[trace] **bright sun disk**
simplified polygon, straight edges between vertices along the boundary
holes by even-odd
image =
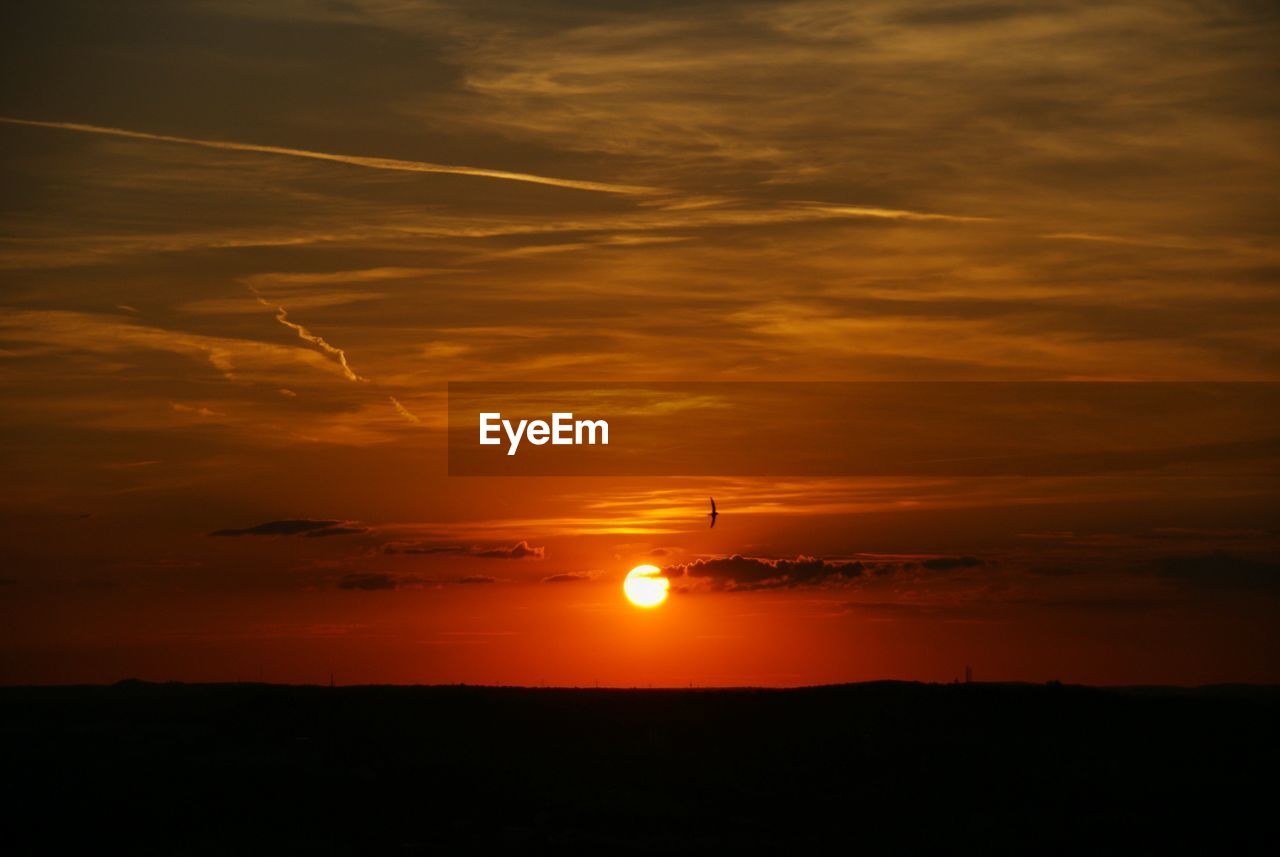
[[[625,579],[623,588],[628,599],[636,606],[650,608],[660,605],[668,596],[669,580],[661,575],[661,569],[652,565],[641,565],[632,569]]]

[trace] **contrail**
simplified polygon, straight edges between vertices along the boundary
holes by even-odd
[[[286,308],[282,305],[274,304],[264,298],[255,286],[249,285],[248,289],[260,304],[275,311],[275,317],[277,321],[295,331],[301,339],[315,345],[336,359],[347,379],[356,382],[368,382],[368,379],[357,374],[349,365],[345,351],[332,345],[320,336],[313,333],[303,326],[288,319]],[[398,414],[412,423],[422,425],[421,419],[409,410],[394,396],[387,397]]]
[[[261,305],[275,310],[277,321],[295,331],[301,339],[315,345],[336,358],[348,380],[367,383],[368,379],[359,375],[349,366],[345,351],[332,345],[321,337],[311,332],[303,326],[289,320],[284,306],[273,304],[265,299],[256,289],[250,286],[250,290]]]
[[[1091,233],[1069,232],[1041,234],[1039,237],[1047,239],[1110,243],[1125,245],[1171,249],[1205,249],[1207,245],[1174,238],[1144,239]]]
[[[213,149],[276,155],[340,163],[372,169],[421,173],[441,173],[507,180],[595,192],[630,195],[656,195],[664,192],[653,188],[569,179],[483,168],[386,158],[348,155],[274,146],[173,136],[89,124],[32,120],[0,116],[0,123],[56,129],[158,142],[189,145]]]
[[[397,399],[393,396],[389,396],[388,398],[398,413],[409,421],[415,424],[421,424],[421,419],[410,411]]]
[[[991,221],[995,218],[988,217],[944,214],[865,206],[805,202],[797,206],[800,210],[831,215],[900,220],[971,222]]]

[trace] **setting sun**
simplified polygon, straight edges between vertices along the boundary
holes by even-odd
[[[624,582],[624,591],[628,599],[637,606],[647,608],[655,607],[663,603],[667,598],[669,586],[668,578],[662,576],[659,568],[652,565],[641,565],[631,570]]]

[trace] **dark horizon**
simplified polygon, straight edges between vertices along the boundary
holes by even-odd
[[[762,691],[779,692],[817,690],[885,685],[916,685],[924,687],[1054,687],[1108,691],[1206,691],[1234,688],[1267,690],[1280,689],[1280,682],[1226,682],[1191,685],[1165,684],[1091,684],[1064,682],[1054,679],[1040,681],[1011,679],[985,681],[979,680],[924,681],[913,679],[887,678],[805,685],[629,685],[583,684],[579,685],[442,683],[346,683],[336,679],[333,684],[322,682],[278,682],[248,679],[205,682],[176,679],[144,679],[125,677],[113,681],[86,683],[0,683],[2,689],[154,687],[175,687],[216,688],[253,687],[295,689],[446,689],[564,691]]]
[[[971,663],[981,678],[1100,684],[1280,683],[1280,349],[1278,9],[1252,0],[1001,3],[987,0],[701,0],[691,3],[236,0],[13,0],[0,9],[0,519],[0,683],[94,683],[118,679],[322,681],[329,671],[361,683],[796,686],[896,677],[940,683]],[[477,437],[482,412],[520,423],[567,412],[612,426],[609,444],[488,446]]]
[[[706,849],[825,851],[837,843],[875,853],[933,853],[962,844],[980,845],[990,853],[1271,853],[1276,834],[1269,822],[1280,750],[1274,738],[1280,687],[1211,691],[1078,688],[1067,685],[877,683],[802,689],[603,689],[125,684],[106,687],[0,688],[0,748],[22,785],[9,807],[15,820],[8,839],[20,854],[58,854],[105,839],[134,853],[420,854],[508,847],[608,849],[609,853],[706,853]]]

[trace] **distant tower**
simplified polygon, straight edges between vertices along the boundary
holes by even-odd
[[[331,670],[329,677],[329,687],[331,688],[335,687],[334,676]]]
[[[965,683],[967,684],[972,682],[972,670],[970,666],[966,665],[965,670]]]

